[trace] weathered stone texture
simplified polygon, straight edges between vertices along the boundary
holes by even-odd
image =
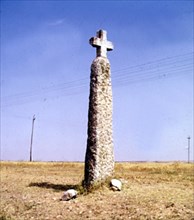
[[[89,102],[88,125],[88,135],[86,155],[85,162],[85,185],[89,186],[98,181],[105,180],[107,177],[112,175],[114,167],[113,145],[112,128],[112,93],[110,73],[110,65],[108,59],[105,57],[97,57],[93,62],[91,66],[91,72],[90,93]]]

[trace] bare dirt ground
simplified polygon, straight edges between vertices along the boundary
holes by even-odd
[[[100,188],[88,194],[84,193],[81,184],[83,177],[84,163],[30,162],[1,162],[1,199],[0,220],[48,220],[52,220],[56,219],[63,220],[83,220],[87,219],[96,220],[117,220],[122,219],[141,220],[162,219],[167,220],[171,219],[184,220],[194,220],[194,168],[193,164],[177,163],[116,163],[114,177],[119,178],[123,181],[123,189],[119,192],[114,192],[109,189],[108,185]],[[76,199],[68,201],[59,201],[65,190],[71,188],[77,189],[80,193]]]

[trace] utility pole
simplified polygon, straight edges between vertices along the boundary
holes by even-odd
[[[32,124],[31,138],[30,147],[30,163],[32,160],[32,149],[33,139],[34,127],[35,115],[33,115]]]
[[[188,141],[188,163],[190,163],[190,141],[191,137],[189,136],[187,137]]]

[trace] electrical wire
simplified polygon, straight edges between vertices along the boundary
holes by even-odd
[[[152,61],[137,65],[125,67],[117,70],[112,71],[112,78],[113,86],[123,86],[131,83],[149,81],[147,80],[160,79],[165,78],[171,76],[177,76],[184,73],[184,74],[189,73],[193,70],[193,61],[192,59],[193,55],[193,51],[192,53],[188,53],[180,55],[168,57]],[[25,104],[36,100],[42,98],[40,99],[44,101],[48,99],[52,99],[61,97],[61,95],[66,96],[78,94],[85,92],[89,87],[89,78],[83,78],[81,79],[75,80],[55,85],[49,87],[45,87],[40,90],[36,90],[31,92],[26,92],[2,97],[2,107],[7,107],[9,106]],[[46,97],[51,96],[48,98]]]

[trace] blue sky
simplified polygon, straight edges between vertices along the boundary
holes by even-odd
[[[193,1],[35,1],[25,1],[1,1],[1,160],[29,160],[30,139],[33,114],[36,118],[34,126],[33,153],[33,160],[52,161],[84,161],[86,148],[90,66],[95,56],[95,49],[89,45],[89,39],[94,36],[100,28],[108,31],[108,39],[114,43],[114,50],[107,53],[111,64],[113,97],[113,121],[114,147],[115,161],[150,161],[187,160],[187,137],[191,135],[191,155],[193,155],[193,39]]]

